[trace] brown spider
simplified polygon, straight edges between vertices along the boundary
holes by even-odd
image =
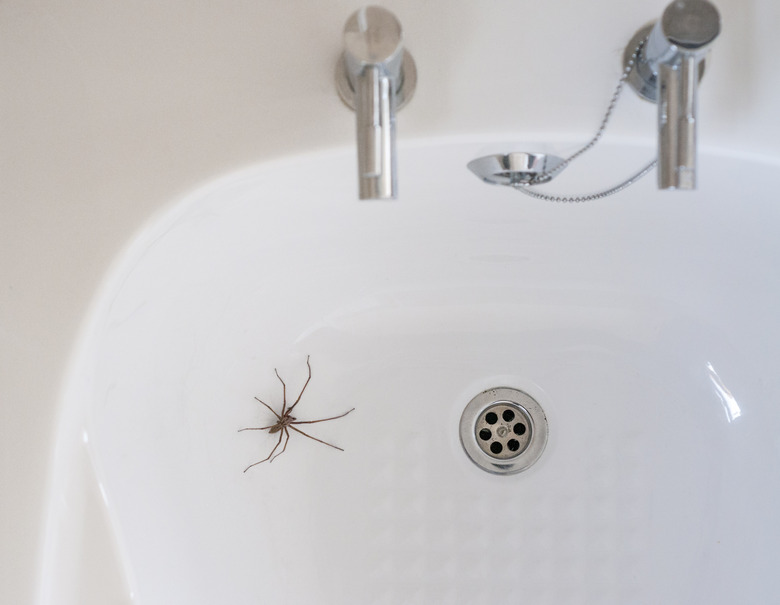
[[[313,440],[342,451],[344,449],[313,437],[292,425],[311,424],[337,419],[345,416],[356,408],[353,408],[341,415],[312,421],[298,421],[291,413],[300,400],[311,378],[311,366],[307,355],[308,378],[295,402],[288,409],[286,401],[286,385],[279,375],[277,369],[274,370],[283,386],[283,405],[281,414],[277,414],[270,406],[256,397],[254,398],[271,411],[277,417],[277,422],[271,425],[256,428],[250,427],[241,429],[237,432],[248,430],[268,430],[271,434],[279,432],[279,439],[269,455],[264,459],[248,466],[244,472],[255,466],[267,461],[271,462],[285,451],[290,437],[289,428]],[[284,437],[284,446],[278,454],[274,455],[282,441]]]

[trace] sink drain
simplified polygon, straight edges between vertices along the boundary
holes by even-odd
[[[460,423],[460,434],[461,442],[467,454],[480,468],[496,474],[513,474],[526,469],[536,462],[546,446],[548,429],[546,416],[539,403],[521,390],[505,387],[487,390],[474,397],[464,410]]]

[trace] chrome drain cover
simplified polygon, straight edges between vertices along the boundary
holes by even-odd
[[[497,474],[513,474],[525,470],[537,461],[546,446],[548,431],[546,415],[537,401],[522,391],[507,386],[484,391],[472,399],[463,412],[460,423],[460,439],[466,453],[479,468]]]

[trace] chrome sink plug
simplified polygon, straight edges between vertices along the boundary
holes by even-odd
[[[703,74],[705,58],[712,43],[720,32],[720,16],[715,6],[706,0],[675,0],[665,10],[660,20],[639,30],[627,47],[624,56],[624,65],[634,56],[639,45],[644,44],[636,59],[636,64],[627,80],[642,98],[658,103],[658,188],[663,189],[696,189],[696,151],[697,93],[699,81]]]
[[[397,178],[395,132],[395,114],[412,96],[416,83],[416,70],[412,56],[402,47],[402,26],[392,13],[380,7],[368,6],[358,10],[347,20],[343,35],[345,50],[337,67],[336,78],[337,89],[342,100],[356,112],[359,192],[360,199],[395,199],[397,195]]]

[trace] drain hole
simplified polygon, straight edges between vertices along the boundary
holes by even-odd
[[[511,474],[526,469],[538,459],[545,447],[547,439],[547,422],[544,412],[536,401],[524,392],[508,387],[498,387],[481,392],[471,400],[462,414],[460,424],[460,439],[465,451],[474,463],[484,470],[498,474]]]

